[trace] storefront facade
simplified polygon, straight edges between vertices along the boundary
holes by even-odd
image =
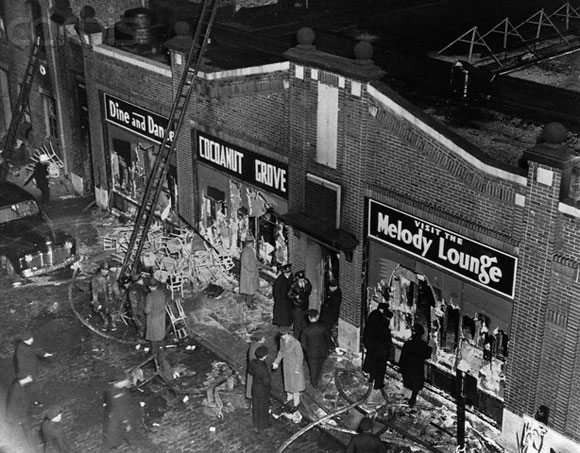
[[[438,225],[384,203],[368,198],[366,202],[368,254],[367,266],[367,314],[380,302],[387,302],[394,314],[391,324],[394,341],[400,346],[410,335],[411,326],[416,322],[428,327],[432,350],[431,363],[449,371],[458,367],[478,378],[480,387],[502,399],[506,380],[500,380],[509,351],[508,344],[517,270],[517,257],[510,255]]]
[[[160,115],[140,107],[108,93],[103,93],[103,104],[104,108],[106,153],[108,160],[110,196],[109,201],[111,209],[118,214],[130,217],[136,214],[139,203],[143,196],[152,167],[168,123],[168,119]],[[174,154],[170,159],[169,166],[158,206],[160,216],[164,219],[170,219],[175,217],[175,208],[178,202],[177,173]]]
[[[259,259],[263,265],[275,272],[284,264],[288,263],[288,234],[286,226],[279,216],[287,212],[289,188],[288,181],[288,164],[279,158],[242,147],[199,130],[192,131],[198,185],[197,189],[200,225],[200,231],[215,246],[222,247],[234,256],[239,256],[245,238],[254,238]]]

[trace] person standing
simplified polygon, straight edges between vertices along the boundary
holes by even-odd
[[[24,444],[22,450],[17,451],[37,451],[37,443],[32,426],[32,418],[33,390],[31,390],[31,385],[34,379],[29,375],[20,373],[16,373],[16,377],[13,381],[7,395],[6,406],[6,420],[11,432],[18,440]]]
[[[282,327],[288,327],[292,325],[292,316],[293,306],[292,302],[288,297],[288,292],[293,281],[292,268],[292,264],[286,264],[281,267],[281,272],[276,279],[273,285],[272,295],[274,300],[273,311],[273,324]]]
[[[280,362],[284,360],[283,369],[283,373],[284,389],[287,396],[285,405],[288,406],[292,402],[292,408],[294,412],[298,410],[301,394],[305,389],[305,379],[303,369],[303,363],[304,359],[302,347],[299,341],[293,337],[288,327],[284,327],[280,329],[280,348],[276,358],[273,363],[272,367],[275,371],[279,366]]]
[[[253,309],[257,308],[254,300],[255,295],[259,288],[259,264],[254,247],[254,238],[249,234],[244,241],[244,246],[240,258],[240,267],[239,292],[243,300],[248,308]]]
[[[342,300],[342,292],[339,287],[338,283],[335,279],[331,279],[328,284],[328,289],[321,307],[320,320],[325,326],[328,332],[329,337],[336,346],[337,343],[334,334],[334,332],[339,320]]]
[[[125,372],[118,372],[109,383],[108,387],[105,391],[104,397],[105,417],[104,421],[103,440],[105,451],[109,451],[122,445],[126,441],[132,448],[140,448],[147,451],[155,451],[150,441],[147,437],[142,428],[140,407],[128,391],[128,387],[130,382]]]
[[[105,260],[100,266],[99,272],[93,276],[91,283],[92,291],[92,299],[91,303],[94,312],[99,315],[103,322],[103,330],[116,330],[115,321],[113,316],[116,305],[120,297],[120,291],[116,279],[110,274],[109,265]]]
[[[306,278],[304,269],[296,273],[296,277],[293,283],[292,283],[288,292],[288,298],[293,302],[293,324],[294,336],[299,339],[302,331],[302,330],[306,325],[306,313],[309,307],[309,297],[312,291],[312,286],[310,281]]]
[[[48,205],[50,200],[49,177],[49,158],[46,154],[41,154],[38,161],[34,166],[33,172],[29,176],[24,183],[24,186],[28,185],[33,179],[36,185],[41,192],[41,204]]]
[[[363,417],[360,422],[356,433],[351,439],[346,449],[346,453],[387,453],[387,450],[385,446],[378,436],[372,432],[373,428],[373,421],[368,417]]]
[[[258,348],[264,345],[265,341],[265,335],[263,331],[258,329],[252,333],[252,341],[249,346],[247,356],[247,362],[246,385],[246,398],[252,401],[252,385],[253,377],[249,369],[249,363],[255,358],[255,354]]]
[[[363,343],[366,349],[366,354],[362,369],[363,372],[369,373],[369,383],[374,383],[374,389],[381,390],[384,386],[384,379],[386,371],[387,361],[392,359],[394,350],[392,340],[390,328],[390,320],[393,316],[386,303],[379,303],[376,309],[371,312],[367,320],[363,335]]]
[[[44,453],[69,453],[71,449],[70,443],[69,443],[62,426],[62,409],[59,407],[53,407],[47,411],[46,416],[41,426],[41,433],[44,444]]]
[[[425,333],[424,327],[418,323],[414,323],[412,330],[412,337],[404,343],[399,360],[399,365],[403,380],[403,384],[407,389],[411,390],[411,395],[408,402],[411,407],[415,405],[419,391],[424,387],[424,367],[425,361],[431,356],[431,350],[426,341],[422,338]]]
[[[323,365],[327,357],[330,344],[328,333],[326,328],[319,320],[319,314],[317,310],[310,309],[308,313],[309,324],[303,329],[300,340],[305,353],[310,373],[310,380],[313,387],[317,388],[320,382],[320,378],[322,374]]]
[[[152,353],[157,354],[161,348],[166,332],[166,312],[167,294],[156,279],[150,277],[148,281],[149,293],[146,297],[144,311],[146,318],[146,334],[145,339],[151,342]]]
[[[138,335],[141,339],[145,337],[145,329],[146,319],[144,310],[147,293],[147,289],[145,287],[143,278],[141,274],[136,274],[132,276],[123,276],[121,281],[126,291],[126,295],[130,308],[133,322]]]
[[[16,342],[13,358],[14,367],[16,375],[29,376],[34,380],[36,380],[38,376],[39,366],[39,359],[51,357],[53,354],[45,352],[40,349],[33,346],[34,340],[33,332],[25,330],[20,333]]]
[[[266,346],[262,345],[255,352],[255,357],[249,363],[249,372],[253,378],[251,390],[252,396],[252,406],[253,422],[256,432],[259,432],[270,427],[269,415],[271,384],[271,372],[266,362],[266,358],[268,354],[268,350]]]

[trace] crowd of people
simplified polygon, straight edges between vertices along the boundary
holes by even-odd
[[[272,295],[274,300],[272,322],[279,329],[279,349],[270,366],[268,359],[270,352],[265,345],[264,332],[260,330],[254,333],[253,340],[248,349],[248,360],[246,396],[251,402],[254,425],[257,432],[269,428],[269,394],[271,386],[271,371],[277,370],[282,363],[284,390],[286,394],[286,401],[282,409],[291,413],[296,413],[300,404],[301,394],[307,388],[304,372],[304,362],[308,367],[310,384],[316,389],[321,385],[324,362],[337,344],[333,334],[339,319],[342,299],[342,293],[336,280],[330,279],[322,302],[320,311],[310,308],[310,295],[313,287],[303,270],[293,273],[291,264],[284,264],[273,284]],[[396,363],[390,325],[393,314],[386,303],[380,303],[369,315],[365,323],[362,337],[365,353],[362,370],[375,390],[383,390],[387,364]],[[412,336],[403,346],[398,362],[404,385],[410,392],[408,403],[411,408],[416,404],[418,395],[424,384],[424,365],[432,351],[423,337],[426,331],[419,322],[412,326]],[[356,434],[347,448],[347,452],[381,452],[386,451],[378,436],[372,433],[372,420],[366,417],[361,420]],[[240,272],[244,273],[243,266]]]

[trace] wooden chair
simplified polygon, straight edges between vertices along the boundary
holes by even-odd
[[[177,297],[178,298],[174,298],[173,303],[167,304],[166,309],[170,319],[174,333],[177,339],[183,339],[189,337],[189,329],[187,323],[187,319],[182,306],[181,302],[181,298]]]

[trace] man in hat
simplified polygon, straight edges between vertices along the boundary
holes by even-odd
[[[248,308],[253,309],[257,308],[254,300],[255,295],[259,288],[259,264],[254,247],[254,238],[249,234],[244,241],[244,246],[240,258],[239,292],[243,300]]]
[[[273,324],[282,327],[287,327],[292,325],[293,319],[292,315],[293,307],[293,303],[288,297],[288,292],[293,281],[292,268],[292,264],[286,264],[281,267],[281,272],[276,279],[273,285],[272,294],[274,302],[273,309]]]
[[[31,387],[33,380],[31,376],[20,371],[16,374],[16,378],[13,381],[7,395],[6,406],[6,422],[10,428],[10,432],[15,436],[18,442],[24,444],[21,451],[35,451],[37,448],[37,440],[34,435],[32,424],[33,391]]]
[[[272,367],[275,371],[279,366],[280,362],[284,361],[283,374],[284,389],[287,396],[285,406],[289,406],[293,401],[292,409],[295,413],[298,409],[301,394],[305,389],[305,380],[303,370],[303,365],[304,359],[302,347],[299,341],[293,337],[288,327],[282,327],[280,330],[280,348]]]
[[[361,419],[356,433],[352,438],[346,449],[346,453],[386,453],[387,451],[386,447],[380,439],[380,437],[373,433],[373,420],[366,416]]]
[[[320,320],[326,327],[330,339],[335,345],[336,343],[334,332],[339,319],[342,299],[342,293],[337,281],[337,280],[331,278],[328,284],[328,290],[327,290],[321,307]]]
[[[255,357],[249,363],[249,373],[253,376],[251,389],[252,399],[252,408],[253,422],[255,430],[259,432],[270,427],[269,416],[270,397],[271,387],[271,375],[270,370],[266,362],[266,358],[268,354],[268,350],[266,346],[262,345],[255,350]]]
[[[424,387],[424,367],[425,361],[431,356],[431,348],[423,338],[425,331],[424,327],[419,323],[415,323],[412,328],[412,337],[404,343],[399,360],[399,365],[403,380],[403,384],[407,389],[411,390],[411,395],[408,402],[411,407],[415,405],[419,391]]]
[[[103,322],[103,330],[116,330],[114,318],[114,314],[117,303],[120,297],[120,290],[116,280],[110,273],[109,265],[106,261],[101,264],[98,272],[93,277],[91,282],[92,294],[92,299],[91,304],[93,311],[99,315]]]
[[[306,325],[306,312],[309,307],[309,297],[312,291],[312,286],[310,281],[306,278],[304,269],[296,273],[294,282],[292,283],[288,292],[288,298],[293,302],[293,324],[294,334],[296,338],[300,338],[302,330]]]
[[[125,287],[125,292],[130,308],[133,322],[138,335],[141,339],[145,337],[145,327],[146,319],[144,310],[147,293],[141,273],[130,276],[126,275],[121,278],[121,284]]]
[[[252,333],[251,337],[252,341],[249,346],[247,356],[247,362],[246,385],[246,398],[250,400],[252,399],[252,385],[253,377],[249,370],[249,365],[250,361],[254,359],[257,349],[265,344],[265,339],[266,339],[264,331],[259,328]]]
[[[29,330],[23,330],[18,337],[16,343],[13,358],[14,367],[16,375],[29,376],[34,380],[38,377],[39,365],[39,359],[51,357],[53,354],[44,351],[33,346],[34,340],[33,333]]]
[[[44,442],[44,453],[67,453],[71,451],[71,447],[65,434],[62,424],[62,409],[59,407],[52,407],[47,411],[46,416],[41,426],[41,435]]]
[[[24,186],[28,185],[30,181],[34,179],[36,185],[42,194],[41,199],[41,204],[48,205],[50,198],[50,192],[49,188],[48,175],[49,158],[46,154],[41,154],[37,162],[34,167],[33,171],[24,183]]]
[[[309,323],[303,330],[301,336],[301,343],[305,353],[310,372],[310,379],[313,387],[318,387],[324,363],[327,357],[330,346],[330,341],[326,328],[319,320],[319,311],[312,309],[307,312]]]
[[[117,372],[110,382],[104,394],[105,420],[103,435],[103,439],[105,451],[109,451],[120,446],[126,441],[131,447],[140,448],[146,451],[155,451],[152,447],[151,443],[142,429],[141,416],[141,410],[137,402],[132,397],[128,389],[130,382],[125,372]]]
[[[149,277],[147,284],[150,291],[145,300],[144,312],[146,316],[146,340],[151,342],[152,353],[156,354],[160,349],[164,340],[166,331],[166,314],[167,294],[156,279]]]
[[[369,383],[374,383],[374,389],[381,390],[384,386],[384,378],[386,371],[387,361],[392,360],[394,355],[394,351],[391,334],[390,325],[390,321],[393,316],[386,303],[379,303],[376,309],[371,312],[367,319],[363,334],[363,343],[366,349],[366,354],[362,369],[363,372],[369,373]]]

